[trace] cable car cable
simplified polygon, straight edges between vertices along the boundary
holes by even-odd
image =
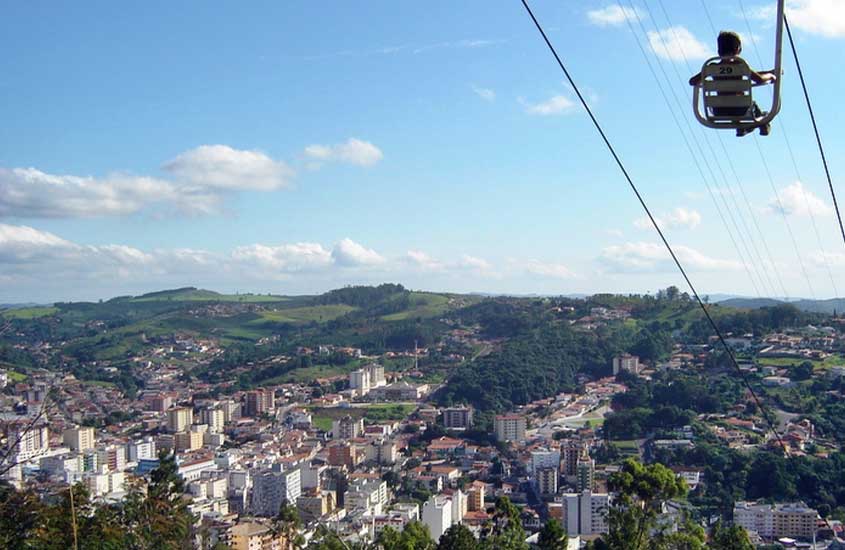
[[[834,291],[834,296],[840,296],[825,247],[822,241],[815,215],[810,206],[806,191],[802,185],[800,189],[813,228],[817,243],[822,254],[822,258],[830,279],[831,284]],[[801,175],[788,134],[786,126],[781,117],[777,117],[777,122],[781,130],[797,180],[803,182]],[[743,0],[738,0],[743,19],[759,64],[763,67],[763,61],[750,22]],[[796,57],[796,64],[803,84],[803,74],[797,60],[797,56],[793,47],[793,53]],[[791,42],[791,34],[785,15],[783,19]],[[704,3],[705,11],[710,21],[709,11]],[[840,230],[842,228],[840,219]],[[716,32],[715,27],[712,32]],[[834,195],[834,204],[836,200]]]
[[[816,121],[800,61],[788,21],[784,14],[784,22],[791,48],[798,72],[806,103],[810,116],[820,154],[837,217],[841,234],[845,244],[845,230],[832,181],[823,145]]]
[[[752,258],[752,263],[758,276],[762,281],[764,277],[771,290],[763,290],[776,296],[777,290],[765,267],[765,263],[752,233],[747,224],[735,197],[732,193],[728,193],[738,214],[735,218],[724,192],[719,194],[741,239],[748,255]],[[730,184],[723,168],[705,130],[700,128],[704,141],[721,176],[724,185],[730,190]],[[665,51],[669,51],[668,45],[657,26],[657,21],[647,0],[642,1],[654,25],[655,33]],[[678,98],[676,94],[662,62],[656,54],[657,62],[682,113],[686,112],[686,108]],[[670,64],[675,74],[676,78],[686,86],[686,80],[680,73],[674,64]],[[681,54],[690,73],[692,69],[682,45],[679,44]],[[697,139],[694,137],[696,144],[710,171],[710,163],[707,163],[706,156]],[[772,261],[771,263],[781,287],[785,291],[779,272]],[[674,31],[673,25],[664,7],[663,12],[669,22],[669,26],[677,40],[677,35]],[[637,17],[641,29],[647,37],[648,35],[641,18]],[[688,119],[684,117],[685,122],[691,134],[695,133]],[[637,14],[632,0],[627,0],[633,13]],[[736,218],[738,218],[747,236],[743,236]],[[754,262],[754,256],[751,252],[752,248],[757,257],[757,263]],[[748,242],[752,243],[749,250]]]
[[[739,366],[731,349],[698,293],[674,251],[660,228],[642,196],[617,153],[566,67],[548,38],[544,30],[531,9],[526,0],[521,0],[522,4],[542,37],[591,120],[611,155],[664,244],[678,269],[695,297],[707,320],[738,373],[744,384],[751,394],[757,406],[784,452],[788,456],[788,448],[778,432],[773,421],[754,390],[745,374]]]
[[[622,13],[640,51],[643,56],[667,108],[683,140],[709,195],[730,239],[744,269],[758,297],[762,297],[760,290],[737,243],[736,239],[731,231],[715,193],[708,182],[703,170],[686,134],[683,130],[674,110],[649,58],[626,12]],[[702,160],[706,163],[702,148],[697,144]],[[711,169],[710,174],[715,183],[715,176]],[[693,129],[688,125],[688,129],[691,135]],[[757,278],[762,279],[757,272]],[[676,96],[675,101],[680,105]]]

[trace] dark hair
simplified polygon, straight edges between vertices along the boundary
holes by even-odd
[[[741,49],[741,41],[740,37],[737,33],[730,31],[721,31],[717,38],[718,50],[718,54],[723,57],[738,54]]]

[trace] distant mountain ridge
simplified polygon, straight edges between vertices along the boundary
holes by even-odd
[[[755,309],[787,304],[792,305],[800,310],[808,312],[832,314],[835,312],[840,313],[845,311],[845,298],[835,298],[823,300],[816,300],[802,299],[790,301],[781,300],[770,298],[733,298],[717,302],[720,306],[744,309]]]

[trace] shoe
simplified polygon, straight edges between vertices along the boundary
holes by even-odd
[[[760,127],[760,132],[759,132],[761,136],[768,136],[770,133],[771,128],[771,124],[770,123]]]

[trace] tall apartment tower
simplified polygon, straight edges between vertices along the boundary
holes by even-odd
[[[525,417],[517,414],[495,415],[494,422],[494,432],[497,440],[502,441],[521,441],[526,439],[526,429],[527,425]]]
[[[245,411],[247,416],[253,417],[258,416],[271,411],[275,409],[275,398],[273,389],[261,389],[250,391],[246,393]]]
[[[472,427],[473,421],[473,409],[465,406],[458,407],[452,407],[443,409],[442,414],[443,423],[444,427],[452,429],[467,429]]]
[[[74,451],[82,451],[93,448],[95,444],[95,431],[93,427],[77,427],[68,429],[63,432],[63,443]]]
[[[193,409],[189,407],[175,407],[168,410],[167,427],[170,432],[174,433],[184,431],[190,428],[190,427],[193,422]]]

